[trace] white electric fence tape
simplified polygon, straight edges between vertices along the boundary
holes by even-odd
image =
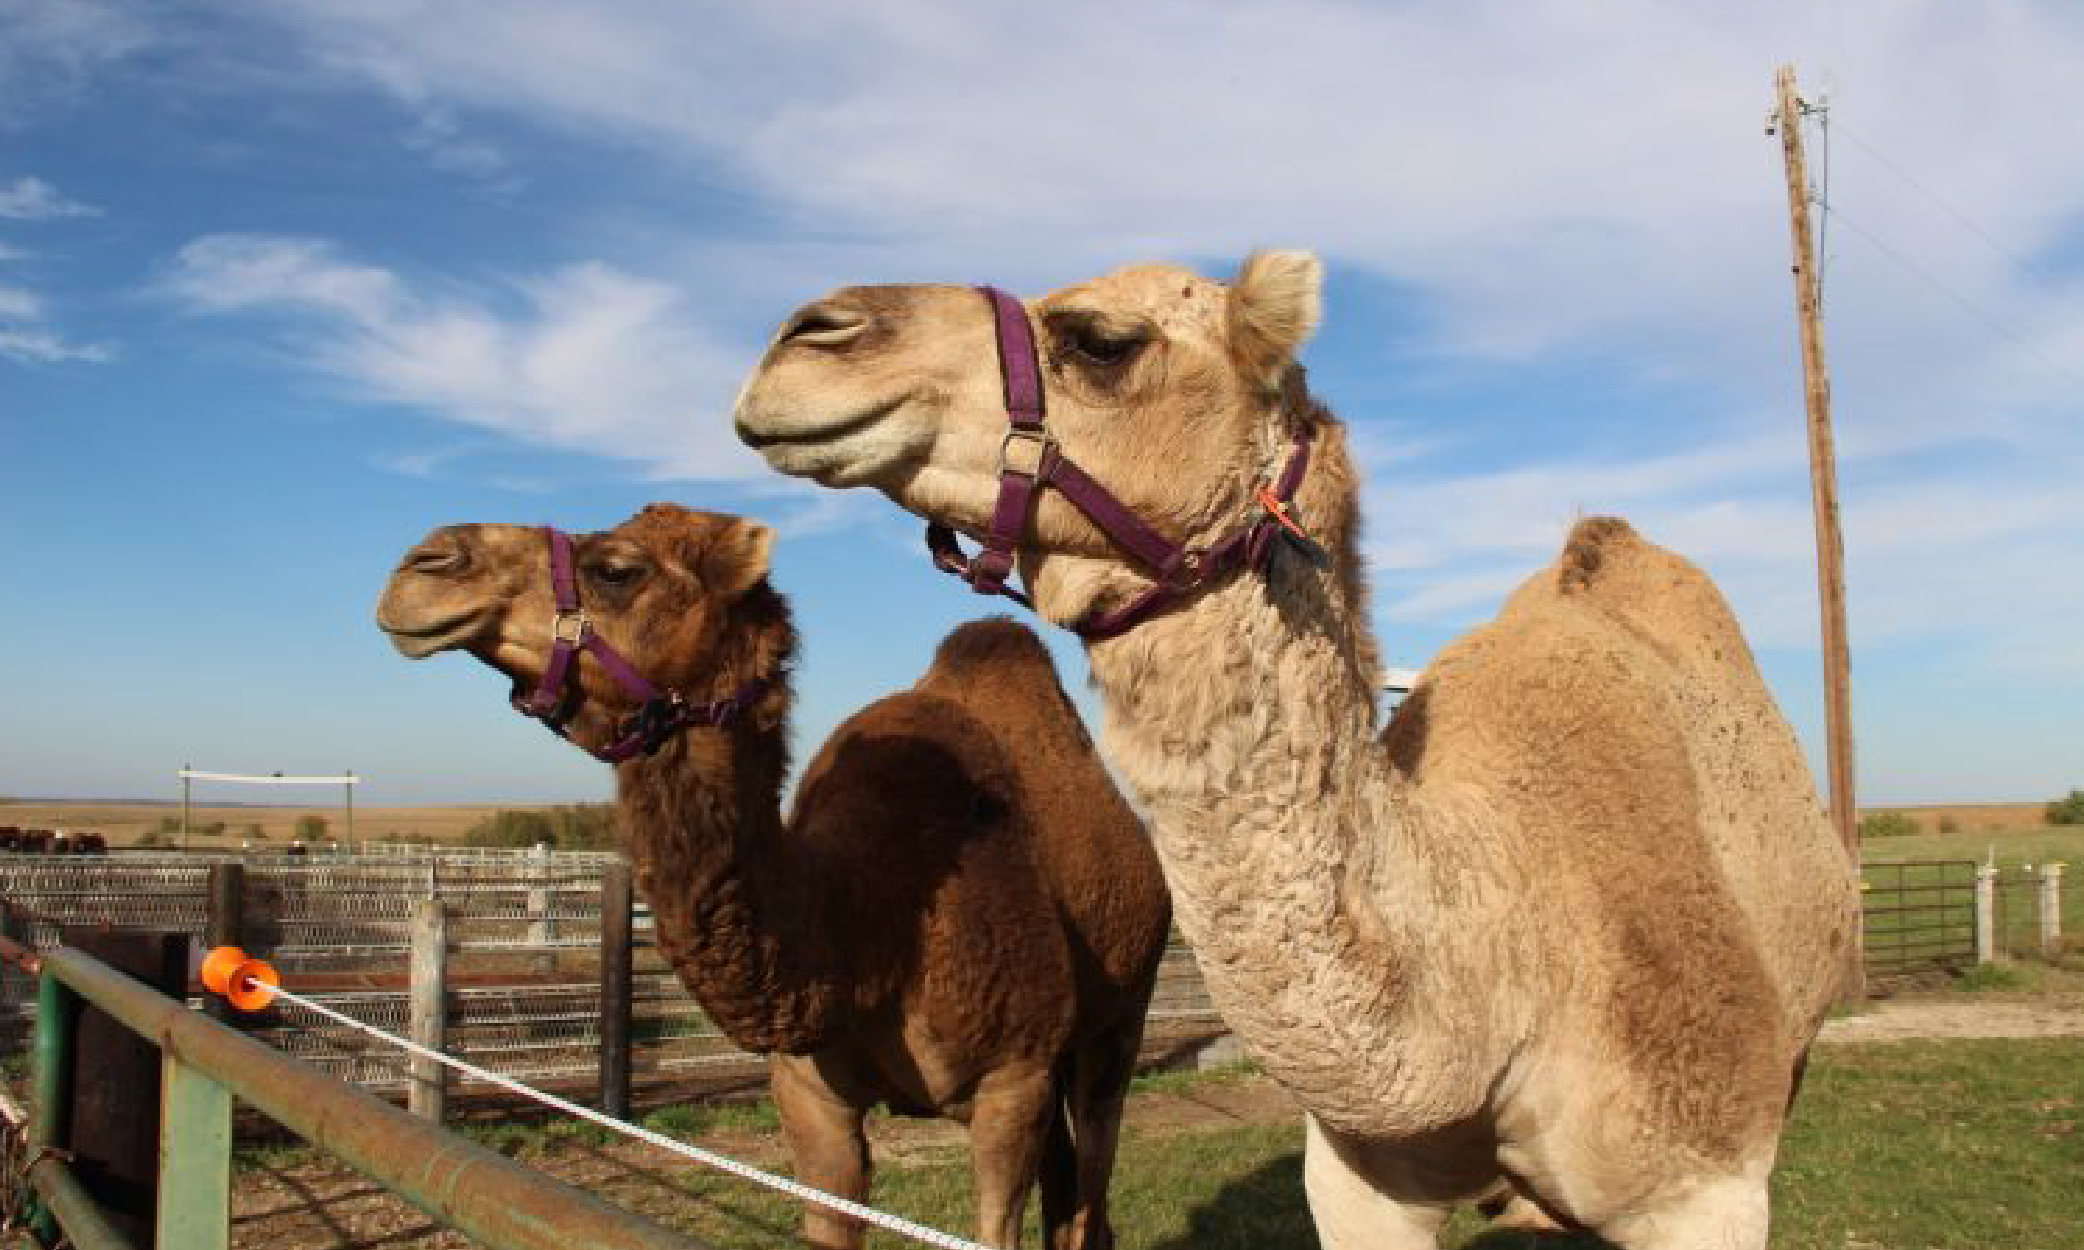
[[[280,987],[272,987],[275,995],[342,1025],[370,1035],[471,1076],[634,1139],[643,1141],[716,1169],[945,1250],[987,1250],[979,1244],[764,1171],[609,1116],[358,1021]]]

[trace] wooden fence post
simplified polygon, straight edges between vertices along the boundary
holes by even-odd
[[[446,1019],[446,915],[442,902],[433,898],[417,901],[411,925],[409,976],[409,1037],[420,1045],[436,1050],[445,1049]],[[411,1058],[408,1111],[438,1124],[444,1120],[447,1085],[447,1067],[417,1054]]]
[[[2061,917],[2061,881],[2064,864],[2052,861],[2041,865],[2039,883],[2039,932],[2041,952],[2051,959],[2060,953],[2062,942]]]
[[[610,861],[603,873],[601,890],[600,955],[601,997],[600,1104],[603,1112],[618,1119],[627,1119],[630,1111],[632,1060],[632,868],[625,860]]]
[[[245,946],[244,896],[245,892],[245,867],[243,863],[227,861],[212,864],[209,871],[205,934],[206,946],[210,949],[226,946]],[[209,994],[205,996],[205,1011],[212,1019],[237,1027],[243,1027],[243,1014],[220,995]]]
[[[84,1004],[75,1027],[69,1146],[81,1184],[109,1215],[110,1223],[136,1247],[152,1246],[156,1221],[159,1165],[162,1060],[158,1046],[93,1005]],[[65,943],[177,1000],[186,992],[190,938],[186,933],[82,928],[66,931]]]
[[[1993,864],[1985,863],[1977,867],[1975,890],[1975,927],[1976,961],[1979,965],[1993,962],[1996,954],[1996,884],[1998,871]]]

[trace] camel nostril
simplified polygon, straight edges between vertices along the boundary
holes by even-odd
[[[778,336],[778,342],[806,344],[816,346],[839,346],[858,336],[868,325],[868,316],[857,311],[823,303],[808,305],[789,319]]]
[[[400,567],[424,575],[455,575],[465,570],[470,562],[464,545],[447,534],[439,534],[421,543],[406,555]]]

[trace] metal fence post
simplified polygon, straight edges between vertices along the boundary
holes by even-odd
[[[29,1144],[35,1155],[69,1146],[74,1036],[81,1005],[78,997],[47,969],[39,978],[34,1058],[34,1097]],[[44,1245],[56,1245],[59,1233],[57,1222],[48,1208],[40,1204],[31,1225]]]
[[[2039,928],[2040,944],[2043,955],[2052,958],[2059,954],[2062,943],[2061,916],[2061,881],[2064,864],[2052,861],[2041,865],[2039,881]]]
[[[1979,965],[1994,962],[1996,948],[1996,882],[1998,871],[1994,865],[1985,862],[1976,869],[1975,909],[1976,960]]]
[[[163,1111],[160,1140],[159,1203],[156,1225],[156,1245],[163,1250],[228,1250],[230,1239],[231,1154],[233,1101],[229,1089],[167,1052],[163,1055]]]
[[[601,881],[600,962],[601,989],[600,1056],[601,1110],[618,1119],[627,1119],[630,1112],[632,1020],[632,871],[629,863],[617,861],[606,865]]]
[[[434,1050],[445,1049],[446,1017],[446,912],[438,898],[417,901],[412,919],[409,964],[409,1035],[414,1042]],[[441,1124],[445,1116],[447,1069],[433,1060],[416,1055],[411,1058],[408,1109],[411,1113]]]

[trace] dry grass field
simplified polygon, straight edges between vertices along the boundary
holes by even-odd
[[[0,798],[0,826],[100,831],[114,845],[131,847],[170,818],[177,827],[181,814],[180,803],[132,803],[85,801],[18,801]],[[233,847],[248,842],[286,844],[295,837],[300,819],[314,815],[325,822],[327,838],[347,838],[345,811],[338,801],[300,806],[194,805],[190,811],[192,831],[222,826],[216,833],[200,832],[192,839],[196,845]],[[490,804],[356,807],[353,836],[359,840],[458,842],[472,825],[498,810],[536,810],[546,805]],[[2044,828],[2044,802],[1863,808],[1863,812],[1900,811],[1916,821],[1923,832],[1970,835],[2001,831],[2029,831]]]
[[[1881,811],[1901,812],[1917,822],[1925,833],[1977,833],[2039,829],[2044,826],[2046,801],[2027,803],[1936,805],[1891,807],[1881,806],[1862,808],[1862,816]]]
[[[0,825],[101,832],[113,846],[134,846],[169,820],[177,829],[181,818],[181,803],[144,803],[0,800]],[[344,806],[339,801],[298,806],[193,805],[190,810],[191,844],[201,847],[237,847],[245,843],[285,846],[296,838],[300,820],[310,815],[325,821],[325,837],[344,840],[349,836]],[[353,836],[357,840],[458,842],[472,825],[498,810],[526,810],[532,805],[500,804],[365,807],[356,805]]]

